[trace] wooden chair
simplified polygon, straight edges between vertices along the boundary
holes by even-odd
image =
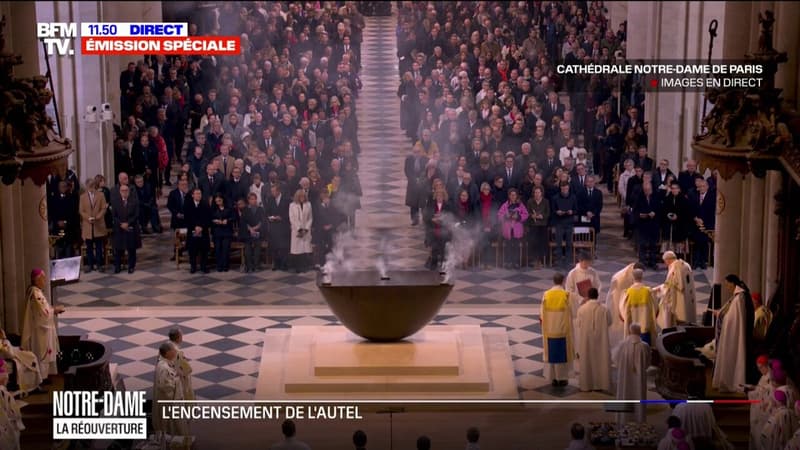
[[[174,245],[174,253],[176,264],[176,268],[180,270],[181,256],[181,252],[186,246],[186,242],[188,230],[185,228],[181,228],[176,230],[175,234]]]
[[[575,263],[577,263],[578,253],[581,250],[587,250],[594,260],[595,254],[595,231],[593,227],[581,226],[583,227],[575,227],[572,235],[573,257]]]
[[[502,262],[502,266],[498,261],[497,267],[503,266],[505,265],[506,257],[505,251],[506,245],[505,246],[506,239],[500,237],[497,242],[498,248],[498,254],[500,254]],[[523,248],[527,241],[523,239],[518,241],[520,245],[519,250],[519,256],[518,263],[521,268],[523,265]]]

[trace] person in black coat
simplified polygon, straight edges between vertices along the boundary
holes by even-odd
[[[657,263],[659,252],[658,246],[659,232],[659,220],[660,214],[658,201],[650,183],[646,183],[642,185],[642,194],[637,197],[632,212],[632,219],[635,223],[636,237],[636,241],[638,249],[639,261],[646,266],[650,268],[655,268]]]
[[[119,185],[119,196],[113,196],[111,205],[113,221],[112,247],[114,251],[114,273],[120,273],[122,255],[127,251],[128,263],[128,273],[133,273],[136,265],[136,257],[137,249],[140,245],[140,237],[138,225],[139,209],[139,204],[137,198],[131,195],[131,188],[127,185]]]
[[[555,230],[555,239],[557,252],[553,262],[557,265],[557,261],[561,259],[561,265],[568,265],[573,259],[573,248],[572,241],[574,229],[575,216],[578,212],[577,198],[570,190],[570,186],[568,182],[561,182],[559,186],[559,193],[554,196],[551,201],[551,222]],[[566,249],[562,259],[560,258],[562,245]]]
[[[254,193],[249,193],[247,201],[248,205],[242,212],[239,224],[239,231],[238,236],[245,246],[244,251],[245,273],[259,271],[261,244],[265,235],[264,231],[265,217],[264,209],[258,205],[258,196]]]
[[[693,211],[693,221],[691,235],[694,245],[692,253],[692,262],[695,268],[707,269],[710,237],[706,232],[715,230],[716,210],[716,191],[710,190],[707,182],[704,180],[698,183],[698,190],[691,193],[689,197],[689,201]]]
[[[345,220],[344,216],[331,203],[330,193],[326,190],[322,190],[319,195],[319,202],[314,205],[313,213],[312,236],[313,244],[317,246],[318,250],[318,260],[315,262],[321,266],[325,264],[328,254],[332,250],[334,233]]]
[[[187,235],[187,247],[189,252],[190,268],[190,273],[195,273],[197,270],[197,261],[199,257],[200,268],[203,273],[208,273],[207,262],[209,247],[209,229],[211,222],[211,215],[210,206],[203,199],[203,192],[197,187],[192,193],[192,199],[184,206],[186,225],[188,230]]]
[[[426,194],[426,183],[422,183],[428,161],[428,159],[423,153],[422,147],[415,145],[412,151],[412,154],[407,156],[404,163],[404,173],[407,180],[405,199],[405,203],[410,209],[410,216],[412,225],[418,225],[419,219],[421,200]]]
[[[162,231],[155,192],[151,184],[145,181],[143,175],[136,175],[134,179],[136,194],[139,204],[139,222],[141,229],[144,234],[148,234],[147,227],[148,221],[154,233],[161,233]]]
[[[640,146],[637,151],[636,165],[640,167],[646,172],[652,171],[654,167],[654,162],[652,158],[648,156],[648,149],[644,146]]]
[[[199,180],[198,184],[198,188],[201,189],[202,194],[202,198],[207,205],[210,205],[211,201],[216,194],[225,192],[225,184],[224,175],[217,170],[216,164],[212,163],[209,163],[206,168],[206,175]]]
[[[291,229],[289,221],[289,207],[291,200],[288,196],[281,193],[281,184],[275,184],[271,186],[271,195],[265,204],[265,213],[267,217],[269,237],[269,246],[273,262],[272,270],[288,271],[288,254],[291,238]]]
[[[229,263],[231,243],[233,236],[233,226],[235,219],[234,212],[231,208],[226,206],[226,202],[225,197],[221,194],[217,194],[214,199],[215,204],[212,208],[211,215],[211,227],[214,243],[216,267],[217,272],[227,272],[229,269]]]
[[[433,200],[428,203],[423,214],[423,219],[426,226],[426,241],[430,244],[431,250],[430,260],[426,263],[426,268],[433,270],[438,270],[445,260],[445,250],[447,242],[450,240],[450,231],[446,223],[448,214],[452,214],[452,208],[448,200],[448,195],[444,189],[440,189],[433,193]]]
[[[603,197],[601,192],[595,187],[596,183],[596,178],[592,175],[588,175],[585,180],[585,187],[579,191],[577,196],[579,213],[581,217],[586,217],[595,231],[595,236],[600,233],[600,216],[603,206]]]
[[[226,185],[224,190],[227,196],[226,201],[227,204],[232,205],[241,199],[245,199],[249,193],[250,182],[243,176],[241,169],[238,167],[234,167],[230,179],[226,180]]]
[[[671,250],[680,255],[685,256],[687,250],[684,245],[687,238],[690,225],[693,217],[691,208],[687,199],[681,191],[678,182],[673,182],[670,187],[670,193],[663,199],[661,207],[661,216],[662,240],[667,246],[666,250]]]
[[[132,162],[130,153],[128,148],[127,148],[123,139],[119,138],[115,140],[114,155],[114,173],[116,177],[121,172],[132,173]]]
[[[167,208],[171,214],[170,228],[174,230],[186,227],[185,214],[185,204],[190,202],[188,181],[185,179],[180,179],[178,182],[178,187],[169,193],[167,201]]]
[[[48,215],[50,234],[60,236],[55,245],[56,258],[63,258],[75,256],[75,245],[78,240],[80,232],[80,219],[78,213],[78,204],[74,201],[74,197],[69,192],[69,185],[67,181],[60,181],[58,185],[58,194],[54,195],[48,201]]]

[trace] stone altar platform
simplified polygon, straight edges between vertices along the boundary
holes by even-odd
[[[449,326],[430,325],[402,342],[382,343],[368,342],[352,333],[342,326],[296,326],[289,329],[266,329],[255,396],[256,399],[437,399],[519,399],[506,328],[471,325]]]

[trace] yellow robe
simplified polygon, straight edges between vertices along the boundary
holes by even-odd
[[[568,292],[560,286],[555,286],[544,293],[541,309],[542,332],[544,341],[544,363],[568,363],[572,361],[574,355],[572,329],[572,309],[570,304]],[[550,341],[558,341],[557,347],[561,347],[562,342],[566,354],[550,355]]]
[[[656,317],[656,301],[650,288],[640,283],[636,283],[626,290],[623,300],[624,316],[624,325],[625,335],[629,334],[629,328],[631,324],[636,323],[640,325],[643,334],[649,334],[649,345],[655,345],[657,332]]]
[[[23,326],[21,348],[33,352],[39,360],[39,369],[43,379],[48,377],[48,375],[57,373],[57,355],[60,350],[55,322],[55,312],[42,291],[37,286],[30,286],[27,292],[27,304]]]

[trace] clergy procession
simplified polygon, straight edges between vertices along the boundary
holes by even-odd
[[[616,398],[622,400],[648,399],[649,376],[658,370],[652,365],[653,347],[660,332],[671,327],[696,323],[697,313],[692,267],[668,250],[661,256],[668,269],[663,285],[647,286],[644,282],[644,264],[632,263],[613,275],[604,304],[598,301],[601,282],[588,254],[580,254],[578,264],[565,276],[557,272],[553,277],[553,286],[543,295],[540,318],[544,340],[544,359],[552,386],[563,389],[574,374],[580,391],[616,392]],[[787,376],[779,359],[769,360],[766,355],[753,357],[756,321],[754,299],[747,286],[737,275],[729,274],[725,279],[726,288],[734,294],[717,309],[710,309],[715,325],[715,338],[703,347],[704,353],[714,362],[711,388],[721,395],[737,395],[744,392],[753,403],[750,422],[751,448],[756,450],[797,449],[800,442],[800,398],[793,382]],[[675,409],[667,432],[658,449],[713,448],[732,448],[717,425],[710,404],[680,404]],[[632,412],[618,413],[618,423],[647,422],[646,404],[638,404]],[[703,386],[689,384],[689,398],[706,399]],[[692,447],[692,442],[705,442],[711,447]],[[756,384],[747,384],[757,376],[756,370],[762,375]]]

